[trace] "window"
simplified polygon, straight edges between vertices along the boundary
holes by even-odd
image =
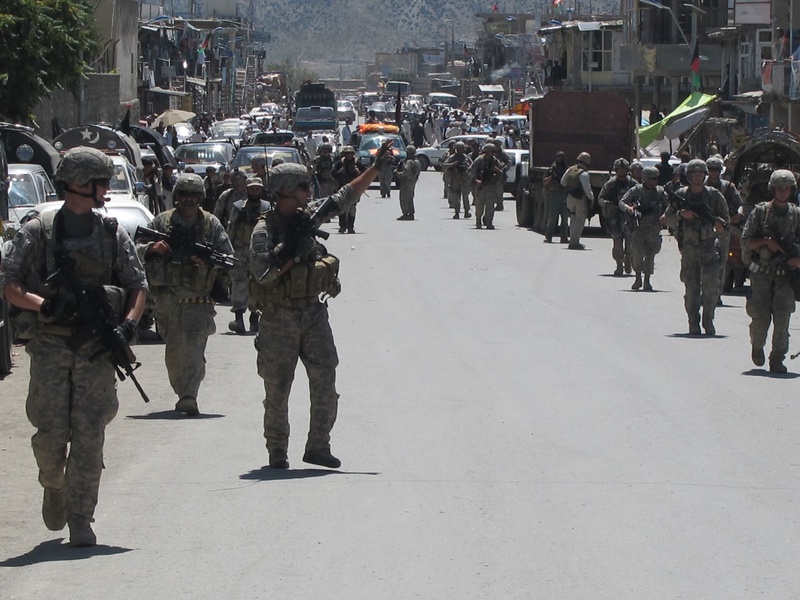
[[[612,70],[612,31],[608,30],[601,30],[597,31],[586,32],[583,37],[582,70],[587,71],[591,70],[595,72]]]

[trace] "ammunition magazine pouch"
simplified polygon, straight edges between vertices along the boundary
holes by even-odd
[[[251,280],[249,287],[251,301],[260,309],[273,305],[297,306],[299,302],[310,299],[316,299],[320,296],[334,298],[341,292],[341,284],[338,277],[339,267],[339,260],[335,256],[328,254],[312,263],[301,263],[294,266],[276,281],[268,284],[264,284]]]

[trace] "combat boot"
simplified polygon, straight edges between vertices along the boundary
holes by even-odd
[[[69,544],[74,547],[90,547],[96,545],[96,537],[90,525],[91,519],[79,516],[73,516],[68,519],[69,531],[70,531]]]
[[[630,256],[625,256],[624,265],[624,269],[626,274],[630,274],[632,273],[632,269],[631,260]]]
[[[259,327],[259,323],[260,315],[257,311],[251,311],[249,319],[249,328],[250,332],[257,332]]]
[[[639,290],[642,286],[642,281],[640,273],[637,272],[636,275],[635,280],[631,287],[632,290]]]
[[[182,412],[188,416],[195,416],[199,415],[199,410],[196,399],[186,396],[188,397],[181,397],[178,401],[175,406],[175,411]]]
[[[700,325],[699,321],[699,317],[695,316],[694,318],[689,318],[689,335],[700,335],[701,333]]]
[[[287,451],[283,449],[276,449],[269,452],[269,465],[271,468],[282,469],[288,469],[289,465]]]
[[[616,266],[616,268],[613,274],[615,276],[621,276],[623,273],[623,265],[621,261],[617,261]]]
[[[244,310],[234,310],[235,319],[228,324],[229,330],[239,335],[244,335],[246,331],[243,319]]]
[[[320,449],[318,450],[306,450],[302,460],[307,463],[326,467],[336,469],[341,466],[341,462],[339,459],[332,455],[329,449]]]
[[[64,494],[63,490],[52,488],[44,488],[42,511],[43,520],[47,528],[52,531],[59,531],[63,529],[67,522],[64,500]]]
[[[464,218],[468,219],[471,218],[471,213],[468,211],[467,210],[464,214]]]
[[[783,358],[781,357],[771,355],[769,359],[769,371],[772,373],[781,374],[785,374],[788,372],[787,368],[783,363]]]
[[[754,364],[760,367],[765,364],[765,356],[764,352],[763,347],[759,347],[753,346],[751,350],[751,358]]]
[[[650,275],[646,274],[645,273],[643,285],[643,290],[646,291],[653,291],[653,288],[650,282]]]
[[[456,212],[453,217],[453,219],[457,219],[456,220],[460,219],[460,216],[458,212]]]
[[[705,331],[706,335],[713,336],[716,332],[713,321],[713,317],[709,315],[704,315],[702,321],[703,328]]]

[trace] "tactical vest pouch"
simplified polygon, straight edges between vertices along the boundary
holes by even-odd
[[[332,255],[327,255],[315,262],[310,271],[311,279],[310,283],[311,289],[316,290],[316,295],[324,294],[332,298],[337,296],[341,291],[341,284],[338,275],[340,264],[338,258]]]
[[[9,303],[9,316],[15,336],[21,339],[28,340],[32,338],[38,329],[38,312],[21,309]]]

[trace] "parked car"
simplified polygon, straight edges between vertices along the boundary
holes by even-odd
[[[275,158],[280,157],[286,163],[292,163],[303,164],[302,158],[299,152],[296,148],[289,146],[258,146],[246,146],[240,147],[235,156],[231,167],[250,174],[251,170],[251,162],[254,158],[267,156],[267,166],[270,167]]]
[[[345,121],[350,118],[355,124],[357,116],[355,107],[350,100],[338,100],[337,105],[338,121]]]
[[[276,146],[291,145],[295,136],[295,132],[288,130],[278,130],[274,131],[271,130],[267,131],[257,131],[249,137],[245,143],[249,146],[251,145],[268,146]]]
[[[148,201],[145,190],[145,184],[140,180],[134,167],[124,156],[118,155],[110,155],[115,167],[115,173],[111,180],[111,186],[108,193],[110,198],[120,200],[128,200],[138,202],[147,207]]]
[[[250,126],[249,121],[238,119],[225,119],[225,120],[212,123],[211,128],[211,139],[214,141],[227,139],[238,140],[242,140],[246,135]]]

